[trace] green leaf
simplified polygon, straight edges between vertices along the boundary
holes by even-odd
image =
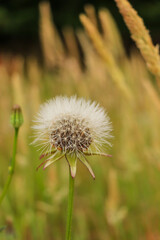
[[[75,153],[71,154],[73,153],[65,155],[66,159],[67,160],[70,167],[70,170],[72,178],[74,178],[76,176],[77,164],[77,157]]]

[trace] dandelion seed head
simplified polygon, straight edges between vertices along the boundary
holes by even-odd
[[[111,132],[112,128],[109,117],[105,112],[103,108],[99,106],[96,102],[87,101],[82,98],[78,98],[75,96],[69,98],[67,97],[58,96],[58,97],[52,99],[41,105],[40,110],[37,115],[35,119],[33,128],[35,133],[35,139],[33,143],[36,143],[41,148],[42,154],[48,153],[48,152],[52,153],[54,149],[54,157],[56,152],[60,152],[66,156],[73,153],[76,157],[80,159],[82,154],[83,156],[85,152],[92,152],[92,148],[99,152],[100,152],[102,146],[107,144],[110,145],[109,139],[111,138]],[[87,164],[85,161],[85,165]]]
[[[106,143],[111,144],[107,141],[111,137],[110,133],[112,128],[109,117],[108,117],[103,108],[99,106],[96,102],[86,101],[82,98],[79,99],[75,97],[63,97],[59,96],[41,105],[40,110],[35,120],[35,124],[33,127],[36,137],[34,142],[41,142],[45,143],[49,147],[54,147],[60,150],[70,152],[81,152],[85,151],[93,144],[97,148]]]

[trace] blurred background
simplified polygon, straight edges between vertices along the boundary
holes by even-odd
[[[6,1],[2,0],[0,2],[0,50],[23,54],[39,54],[40,49],[39,34],[39,3],[42,1],[36,0],[10,0]],[[53,16],[55,25],[63,38],[62,28],[69,26],[75,29],[82,27],[79,20],[78,15],[82,12],[84,12],[84,6],[87,4],[93,4],[97,12],[99,8],[105,7],[110,9],[110,11],[115,18],[124,40],[127,48],[130,46],[131,42],[128,31],[124,24],[122,19],[115,5],[114,1],[96,0],[89,1],[85,0],[77,0],[76,2],[72,0],[67,1],[60,0],[50,1],[51,9]],[[159,41],[160,37],[159,29],[160,21],[159,15],[160,11],[160,4],[159,0],[152,0],[154,1],[146,0],[131,0],[130,2],[132,3],[134,8],[139,12],[141,16],[145,21],[148,28],[151,32],[153,40],[157,43]]]
[[[68,186],[68,167],[65,160],[60,161],[45,170],[36,171],[36,167],[40,164],[39,153],[30,143],[32,139],[32,121],[39,108],[40,104],[46,100],[60,94],[69,96],[74,95],[99,102],[107,110],[113,125],[113,131],[112,148],[104,149],[104,151],[113,155],[112,159],[97,157],[89,158],[97,179],[92,180],[85,167],[79,162],[76,179],[73,224],[73,240],[80,240],[136,240],[160,240],[160,133],[160,123],[159,119],[160,109],[160,95],[155,76],[148,71],[146,64],[131,38],[128,30],[118,10],[114,1],[95,0],[91,1],[82,0],[58,1],[14,0],[10,1],[0,0],[0,145],[0,194],[8,175],[8,168],[12,154],[14,130],[9,123],[11,109],[14,103],[21,105],[24,118],[24,123],[20,130],[18,145],[15,173],[8,193],[0,207],[0,235],[0,239],[5,240],[13,239],[20,240],[64,240]],[[147,1],[130,1],[143,19],[150,32],[154,44],[160,43],[160,4],[159,0]],[[79,19],[79,13],[84,13],[90,21],[90,30],[86,32]],[[105,48],[99,47],[97,42]],[[2,226],[6,227],[1,231]]]

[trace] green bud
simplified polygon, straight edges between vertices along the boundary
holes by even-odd
[[[23,123],[23,118],[22,111],[20,106],[16,104],[16,105],[13,106],[11,115],[10,120],[10,122],[14,128],[19,128]]]

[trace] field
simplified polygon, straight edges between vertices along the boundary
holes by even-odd
[[[44,60],[43,65],[36,57],[32,56],[25,58],[15,55],[2,55],[0,66],[0,116],[1,133],[0,142],[0,194],[8,176],[8,168],[12,154],[14,131],[9,122],[12,105],[16,103],[21,106],[24,118],[24,122],[19,131],[15,173],[7,194],[0,207],[0,227],[4,228],[0,233],[0,239],[5,240],[60,240],[65,238],[66,215],[68,188],[68,166],[65,160],[60,161],[44,170],[35,170],[40,163],[39,156],[40,154],[34,146],[30,144],[32,140],[32,121],[42,102],[58,95],[70,96],[74,95],[99,102],[106,110],[110,117],[113,127],[112,147],[105,149],[108,154],[112,154],[112,158],[105,158],[97,156],[91,157],[89,161],[95,173],[95,182],[91,177],[85,167],[79,162],[75,183],[75,193],[72,232],[72,239],[77,240],[160,240],[160,125],[159,117],[160,111],[160,60],[158,48],[153,46],[150,36],[143,24],[142,20],[125,0],[115,0],[136,44],[127,56],[118,28],[108,9],[100,9],[98,13],[98,22],[93,6],[89,5],[85,6],[85,14],[79,15],[84,29],[74,31],[72,28],[63,29],[63,42],[51,17],[50,6],[44,2],[40,6],[40,23],[39,31]]]

